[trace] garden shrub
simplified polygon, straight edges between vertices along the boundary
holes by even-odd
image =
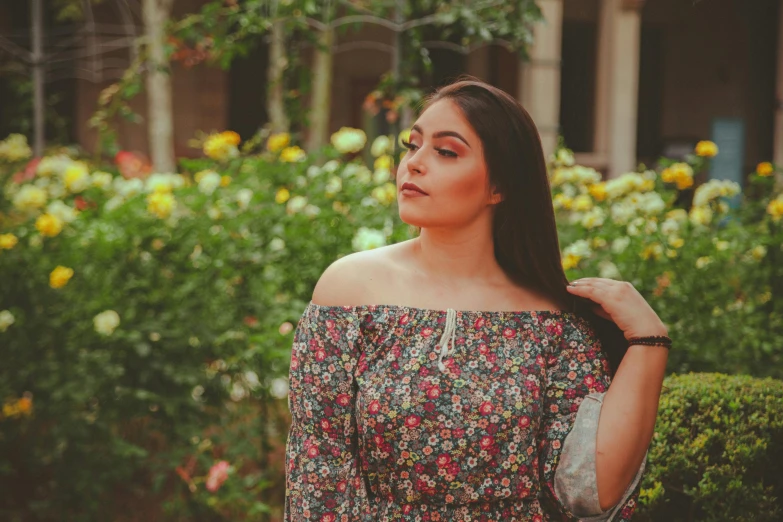
[[[668,376],[665,382],[656,427],[640,498],[642,506],[634,520],[662,522],[775,522],[783,520],[783,478],[779,469],[783,459],[783,382],[778,380],[705,373]]]

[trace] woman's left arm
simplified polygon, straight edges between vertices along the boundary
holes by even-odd
[[[652,438],[657,415],[659,401],[669,350],[662,346],[632,345],[628,350],[621,362],[604,397],[599,420],[596,444],[596,466],[598,498],[602,510],[618,503],[640,467]],[[596,313],[607,319],[614,321],[627,338],[668,335],[666,327],[644,298],[630,283],[601,278],[584,278],[573,282],[568,288],[573,294],[590,299],[597,304]]]

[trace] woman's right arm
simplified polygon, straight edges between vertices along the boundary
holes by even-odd
[[[360,353],[359,318],[354,307],[329,306],[309,304],[299,322],[295,334],[291,357],[289,406],[292,418],[286,451],[286,496],[284,521],[299,522],[307,520],[330,521],[370,519],[371,512],[360,470],[357,452],[358,435],[354,412],[355,398],[354,376]]]

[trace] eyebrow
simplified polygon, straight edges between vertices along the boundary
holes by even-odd
[[[454,137],[462,141],[470,148],[472,148],[465,138],[455,131],[443,130],[445,131],[440,131],[433,134],[433,138],[450,137]],[[416,125],[412,125],[412,129],[424,135],[424,133],[420,126]]]

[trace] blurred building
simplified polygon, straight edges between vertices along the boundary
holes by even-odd
[[[690,151],[698,140],[713,139],[722,150],[713,167],[715,177],[740,178],[762,161],[783,162],[783,0],[539,0],[547,21],[538,27],[530,61],[524,63],[501,46],[487,46],[466,54],[446,49],[432,49],[433,71],[428,81],[434,86],[464,73],[476,75],[516,95],[535,119],[547,151],[554,149],[559,134],[575,152],[580,163],[597,168],[611,177],[633,169],[639,161],[651,164],[661,155],[680,156]],[[200,154],[187,143],[199,131],[234,129],[247,138],[266,122],[266,50],[263,45],[225,71],[201,65],[190,69],[176,64],[173,73],[176,153],[181,156]],[[363,126],[362,101],[391,66],[391,56],[376,44],[391,43],[392,33],[384,29],[367,27],[358,32],[340,36],[334,67],[331,127]],[[87,124],[101,89],[110,83],[110,79],[95,82],[80,78],[62,87],[71,103],[72,138],[90,148],[96,136]],[[119,140],[125,148],[146,151],[146,130],[143,124],[120,123]],[[176,4],[180,14],[198,7],[200,0],[180,0]],[[143,116],[146,104],[142,93],[132,104]]]

